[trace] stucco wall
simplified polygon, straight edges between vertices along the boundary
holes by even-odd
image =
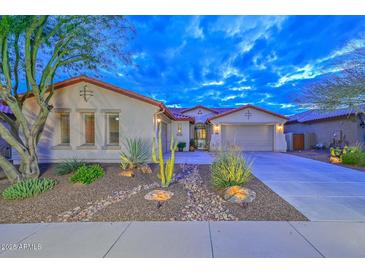
[[[189,149],[190,131],[190,125],[189,121],[172,121],[171,123],[171,127],[172,133],[176,142],[178,143],[181,142],[185,142],[186,144],[184,151],[188,151]],[[181,125],[182,130],[180,134],[178,132],[178,125]]]
[[[203,108],[198,108],[188,111],[184,112],[183,114],[194,117],[202,115],[215,114],[214,112],[207,110]],[[202,114],[198,114],[199,110],[201,113]]]
[[[314,133],[315,135],[315,142],[318,144],[323,144],[328,147],[332,141],[334,133],[338,134],[341,129],[346,136],[346,141],[348,141],[350,145],[355,143],[360,142],[364,143],[364,138],[365,130],[359,126],[360,122],[356,117],[352,117],[348,118],[344,118],[333,120],[328,120],[310,123],[298,123],[285,125],[285,133],[301,133],[305,134]]]
[[[79,83],[74,85],[57,90],[51,101],[51,103],[54,107],[47,120],[46,126],[38,147],[39,158],[40,162],[56,162],[71,158],[84,159],[89,161],[102,162],[119,162],[121,146],[110,147],[106,146],[106,112],[119,112],[120,136],[121,144],[125,137],[141,137],[150,145],[154,136],[153,115],[160,109],[148,103],[122,95],[112,91],[87,83],[87,89],[93,91],[93,95],[86,103],[80,95],[80,91],[86,83]],[[84,137],[82,132],[83,122],[81,113],[86,111],[95,112],[95,148],[82,148]],[[70,141],[71,143],[69,148],[59,146],[60,138],[59,120],[57,111],[66,110],[70,112]],[[29,98],[25,104],[24,111],[29,120],[34,118],[33,114],[38,108],[34,98]],[[18,157],[15,153],[12,158],[17,162]]]
[[[286,151],[287,147],[282,125],[286,120],[268,113],[251,108],[247,108],[242,110],[234,112],[230,114],[211,120],[212,128],[212,132],[210,146],[210,150],[217,150],[222,148],[222,131],[221,124],[244,125],[258,125],[262,124],[269,125],[274,125],[274,135],[273,137],[274,151]],[[251,115],[249,118],[246,116],[248,109]]]

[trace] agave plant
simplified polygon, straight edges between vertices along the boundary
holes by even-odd
[[[66,160],[58,164],[57,165],[55,171],[56,175],[64,175],[72,173],[77,170],[77,169],[83,165],[85,165],[85,162],[81,160],[73,159],[69,160]]]
[[[149,156],[149,149],[145,141],[140,138],[126,138],[124,142],[123,143],[124,149],[121,153],[121,165],[122,169],[131,169],[135,168],[140,165],[145,164],[148,162]]]

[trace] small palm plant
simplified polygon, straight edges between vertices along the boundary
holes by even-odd
[[[149,158],[149,151],[148,147],[146,143],[143,139],[139,138],[126,138],[124,143],[123,141],[123,143],[125,150],[121,152],[121,165],[122,169],[133,169],[139,166],[147,163]]]

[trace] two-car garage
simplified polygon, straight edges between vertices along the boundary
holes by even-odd
[[[283,132],[283,124],[288,120],[285,116],[251,105],[246,105],[239,108],[216,115],[208,119],[208,122],[212,125],[213,133],[211,136],[210,145],[210,150],[224,149],[231,145],[239,146],[242,151],[286,151],[286,145],[285,136]]]
[[[274,125],[222,125],[221,129],[222,133],[222,142],[223,146],[227,146],[234,145],[238,146],[244,151],[273,151],[274,137]]]

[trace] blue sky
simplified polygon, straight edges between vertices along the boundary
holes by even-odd
[[[167,106],[188,107],[200,104],[212,107],[234,107],[249,103],[288,115],[304,110],[295,105],[295,98],[300,95],[302,88],[309,83],[336,71],[336,60],[347,55],[349,51],[348,42],[363,46],[365,17],[361,16],[202,16],[130,16],[129,20],[135,25],[137,33],[129,46],[133,53],[133,66],[126,67],[123,65],[102,73],[102,79],[122,87],[130,89],[164,102]]]

